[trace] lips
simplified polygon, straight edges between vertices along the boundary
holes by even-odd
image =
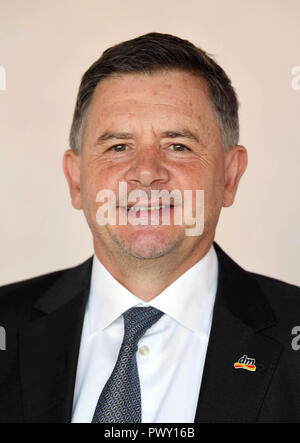
[[[150,206],[130,205],[132,206],[128,206],[127,208],[123,206],[119,206],[119,208],[123,209],[127,209],[127,211],[136,212],[141,211],[139,212],[147,211],[151,211],[165,209],[171,209],[175,206],[171,205],[158,205]]]
[[[131,223],[132,221],[135,226],[138,219],[144,224],[148,224],[149,220],[151,220],[151,224],[158,225],[163,221],[165,222],[161,224],[168,224],[170,219],[170,215],[173,213],[174,207],[173,205],[157,205],[152,207],[148,205],[143,206],[139,205],[132,205],[127,208],[123,206],[119,206],[119,211],[124,214],[126,214],[126,219]],[[124,219],[123,221],[121,224],[124,224]],[[164,218],[167,217],[167,219]]]

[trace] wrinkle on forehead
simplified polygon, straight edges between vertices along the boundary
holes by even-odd
[[[205,131],[210,139],[214,131],[220,132],[216,121],[216,117],[208,93],[208,89],[205,82],[200,78],[190,74],[175,72],[169,72],[163,75],[158,73],[154,75],[144,74],[127,74],[105,79],[97,87],[90,108],[86,130],[94,132],[100,128],[112,129],[131,132],[133,127],[143,126],[151,124],[161,128],[165,121],[182,126],[182,120],[193,128],[198,127],[200,131]]]
[[[160,119],[177,117],[181,115],[191,119],[194,118],[202,118],[198,110],[190,108],[187,108],[179,103],[178,104],[162,103],[152,103],[148,101],[144,102],[131,100],[124,100],[122,101],[116,102],[110,105],[99,108],[98,115],[95,115],[95,119],[99,120],[108,119],[113,116],[113,118],[132,118],[145,119],[145,120],[159,116]]]
[[[166,73],[146,74],[125,74],[114,77],[109,77],[101,81],[96,88],[92,102],[97,102],[97,105],[112,105],[116,102],[126,100],[140,100],[145,101],[145,95],[147,95],[147,102],[162,104],[169,104],[190,106],[194,106],[202,102],[206,105],[210,104],[209,92],[206,82],[199,77],[188,73],[176,72],[171,71]]]

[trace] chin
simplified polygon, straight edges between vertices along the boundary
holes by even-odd
[[[130,237],[119,242],[122,248],[125,252],[133,257],[143,259],[153,259],[161,257],[173,251],[182,241],[181,236],[174,236],[166,235],[166,233],[156,231],[152,232],[144,232],[141,231],[133,233]]]
[[[139,248],[139,247],[134,246],[130,248],[127,248],[127,253],[128,253],[133,257],[140,259],[156,259],[163,256],[167,254],[172,249],[158,247],[156,246]]]

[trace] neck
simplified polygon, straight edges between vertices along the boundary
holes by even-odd
[[[110,250],[108,252],[101,244],[101,248],[94,240],[94,246],[95,254],[99,260],[116,280],[129,290],[132,293],[143,301],[151,301],[190,268],[205,256],[209,250],[214,240],[214,236],[211,238],[203,238],[200,243],[192,250],[185,251],[179,248],[158,258],[152,259],[143,259],[137,258],[123,252]]]

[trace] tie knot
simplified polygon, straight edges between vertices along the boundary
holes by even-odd
[[[124,340],[126,342],[137,342],[145,333],[149,328],[159,320],[164,313],[156,308],[149,306],[151,307],[134,307],[130,309],[123,313],[125,329]]]

